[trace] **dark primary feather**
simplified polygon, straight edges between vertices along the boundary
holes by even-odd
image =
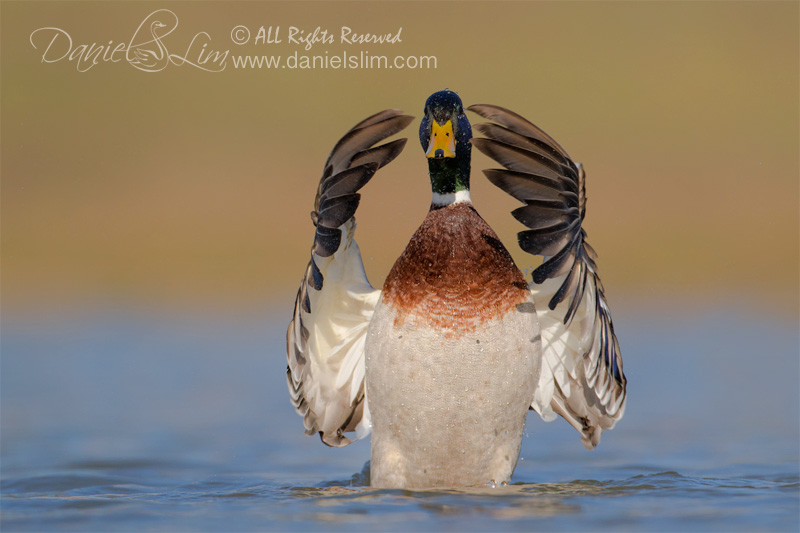
[[[364,186],[371,178],[374,174],[378,166],[378,162],[372,162],[355,166],[339,173],[326,180],[321,190],[321,194],[329,198],[351,194]]]
[[[333,254],[339,248],[341,241],[341,230],[337,228],[330,228],[316,224],[316,212],[312,212],[312,219],[317,226],[314,243],[312,247],[312,253],[322,257],[327,257]]]
[[[406,127],[413,119],[397,110],[385,110],[358,123],[337,142],[326,162],[317,191],[311,218],[316,228],[311,257],[296,297],[292,322],[287,331],[287,379],[291,400],[298,413],[304,417],[304,426],[307,434],[319,432],[323,443],[332,446],[343,446],[351,441],[342,434],[355,429],[362,416],[364,398],[363,387],[350,405],[345,407],[334,431],[322,431],[317,415],[310,408],[305,396],[305,383],[302,379],[307,361],[305,354],[308,345],[309,331],[303,322],[303,313],[310,314],[312,310],[310,292],[324,290],[325,280],[318,262],[335,254],[343,242],[341,226],[354,216],[360,200],[359,190],[370,180],[377,170],[394,160],[404,148],[407,139],[399,139],[379,146],[375,145]]]
[[[568,160],[558,152],[553,150],[549,145],[542,141],[521,135],[499,125],[490,123],[475,124],[475,128],[486,137],[496,139],[505,143],[525,149],[538,154],[550,160],[555,164],[567,164]]]
[[[524,206],[514,210],[512,214],[516,219],[531,229],[538,229],[550,227],[556,225],[560,225],[566,228],[569,224],[571,220],[574,220],[574,215],[577,209],[573,208],[553,206],[544,206],[531,202]]]
[[[387,164],[396,158],[402,151],[406,143],[407,139],[400,139],[372,148],[358,152],[351,161],[350,165],[353,167],[369,163],[379,163],[379,167]]]
[[[331,197],[326,197],[320,204],[320,208],[317,217],[317,224],[323,226],[330,228],[337,228],[353,216],[357,209],[360,199],[360,194],[354,193]]]
[[[487,138],[473,138],[471,143],[486,155],[495,160],[510,170],[522,172],[559,181],[563,171],[548,158],[537,153],[498,140]],[[569,187],[573,185],[566,181],[563,185]]]
[[[570,191],[563,191],[558,180],[536,176],[522,172],[516,172],[505,170],[488,169],[483,172],[491,182],[518,200],[527,203],[535,201],[557,203],[561,205],[577,205],[577,195]]]
[[[474,138],[472,142],[481,152],[503,165],[506,169],[494,169],[483,171],[491,182],[525,204],[511,214],[530,229],[517,234],[521,248],[530,253],[545,256],[545,261],[533,273],[533,283],[540,284],[548,279],[566,276],[547,306],[554,311],[560,302],[569,301],[562,321],[568,328],[586,294],[587,286],[594,287],[595,319],[592,331],[592,345],[584,357],[587,367],[587,378],[601,404],[599,408],[602,414],[613,417],[624,403],[626,383],[617,339],[595,263],[596,253],[585,241],[586,234],[582,227],[585,214],[585,175],[581,166],[573,161],[562,147],[542,130],[519,115],[503,108],[491,105],[473,105],[467,109],[497,123],[479,124],[473,126],[486,138]],[[584,420],[578,428],[590,440],[595,430]],[[569,406],[561,406],[561,411],[570,411]],[[559,412],[569,420],[570,413]]]
[[[476,113],[485,119],[492,120],[514,132],[533,140],[543,143],[555,156],[560,157],[566,162],[571,162],[571,159],[565,150],[551,137],[542,130],[521,116],[507,109],[497,106],[486,104],[478,104],[468,107],[467,109]]]
[[[521,248],[527,252],[535,255],[552,256],[572,241],[572,236],[575,228],[580,226],[579,221],[572,220],[567,226],[562,224],[540,229],[523,231],[518,233],[518,241]]]
[[[352,159],[360,152],[369,148],[375,144],[404,129],[411,121],[412,117],[400,114],[395,110],[389,110],[378,114],[364,121],[352,129],[336,144],[329,157],[323,173],[323,184],[326,177],[337,173],[350,167]],[[393,158],[382,161],[381,165],[388,164]]]
[[[487,178],[496,185],[524,203],[523,207],[516,209],[512,214],[530,229],[520,233],[520,245],[528,252],[552,257],[537,269],[538,275],[534,274],[534,280],[539,284],[547,278],[556,276],[555,271],[561,272],[566,253],[571,267],[584,259],[582,223],[585,211],[585,201],[583,172],[571,159],[563,148],[539,128],[515,113],[497,106],[487,105],[473,105],[467,109],[502,125],[482,124],[474,126],[488,138],[473,138],[473,144],[483,153],[502,164],[507,169],[493,169],[486,172]],[[565,298],[566,294],[551,302],[552,309]],[[559,269],[554,268],[552,261],[558,261]],[[543,272],[549,273],[539,282]],[[557,242],[559,249],[552,249]]]

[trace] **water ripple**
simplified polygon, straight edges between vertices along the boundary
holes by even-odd
[[[115,463],[81,464],[81,469],[36,476],[5,479],[2,484],[3,526],[10,528],[53,529],[64,520],[88,521],[104,514],[115,517],[135,515],[142,527],[150,522],[158,528],[169,528],[175,518],[191,524],[191,516],[219,513],[223,516],[237,509],[235,522],[219,521],[237,529],[261,529],[259,520],[267,516],[276,524],[314,528],[321,526],[363,529],[386,529],[388,524],[435,524],[437,520],[457,520],[465,529],[474,530],[498,520],[504,521],[509,529],[521,528],[531,520],[540,520],[545,527],[553,520],[572,516],[575,523],[602,529],[603,519],[612,524],[632,523],[646,529],[647,520],[659,514],[658,506],[642,513],[654,496],[667,497],[664,501],[683,502],[682,510],[665,523],[662,515],[658,523],[684,527],[703,516],[718,514],[721,506],[728,509],[734,496],[749,508],[750,513],[766,500],[758,495],[768,495],[773,506],[778,502],[788,511],[797,499],[800,476],[793,474],[767,476],[718,478],[683,475],[674,471],[639,474],[621,479],[579,479],[563,482],[537,483],[514,483],[505,487],[415,491],[371,488],[364,484],[364,471],[348,479],[330,481],[313,486],[278,483],[252,474],[211,477],[188,483],[176,479],[150,478],[152,464],[131,462],[125,467]],[[617,504],[614,518],[603,515],[603,500],[624,495],[630,511],[623,514]],[[761,509],[767,519],[775,510]],[[218,529],[197,523],[198,529]],[[767,520],[763,529],[771,529]]]

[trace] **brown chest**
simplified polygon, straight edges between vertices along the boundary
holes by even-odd
[[[397,326],[410,317],[427,325],[458,333],[474,331],[482,322],[500,317],[528,299],[530,294],[522,274],[495,233],[470,204],[461,203],[430,211],[428,215],[390,271],[383,289],[383,300],[397,311]]]

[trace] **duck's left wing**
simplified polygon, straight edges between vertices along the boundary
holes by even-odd
[[[354,215],[360,200],[359,190],[367,183],[378,169],[392,161],[404,148],[406,139],[401,139],[378,146],[373,146],[406,127],[413,118],[396,110],[387,110],[372,116],[356,125],[336,144],[327,161],[318,187],[312,219],[316,229],[310,260],[296,298],[293,316],[287,332],[287,380],[292,402],[299,414],[303,416],[306,433],[310,435],[319,432],[322,441],[329,446],[343,446],[352,442],[344,433],[355,432],[355,439],[361,438],[370,432],[370,418],[364,390],[364,344],[367,328],[380,294],[367,280],[358,246],[354,239],[355,225]]]
[[[530,229],[518,233],[520,247],[529,253],[545,256],[545,260],[533,273],[530,288],[535,300],[542,333],[543,365],[540,381],[532,407],[547,421],[559,414],[581,433],[581,440],[587,448],[594,448],[599,441],[602,430],[612,428],[625,412],[626,384],[619,347],[601,281],[597,273],[596,254],[588,243],[582,225],[585,215],[585,174],[580,164],[574,162],[559,144],[534,124],[507,109],[490,105],[473,105],[468,109],[493,122],[473,126],[486,138],[472,138],[473,145],[506,168],[483,171],[491,182],[525,204],[511,214]]]

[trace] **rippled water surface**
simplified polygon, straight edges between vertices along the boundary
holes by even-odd
[[[721,310],[682,318],[670,313],[623,312],[616,315],[629,383],[629,403],[625,418],[592,453],[583,448],[575,431],[561,420],[547,424],[530,415],[520,461],[511,486],[457,491],[372,490],[366,484],[367,442],[333,450],[302,434],[302,423],[289,404],[285,383],[284,314],[240,317],[222,316],[188,317],[104,312],[3,321],[1,382],[2,418],[2,531],[219,530],[510,530],[797,531],[800,527],[800,414],[798,329],[796,323],[753,318]]]

